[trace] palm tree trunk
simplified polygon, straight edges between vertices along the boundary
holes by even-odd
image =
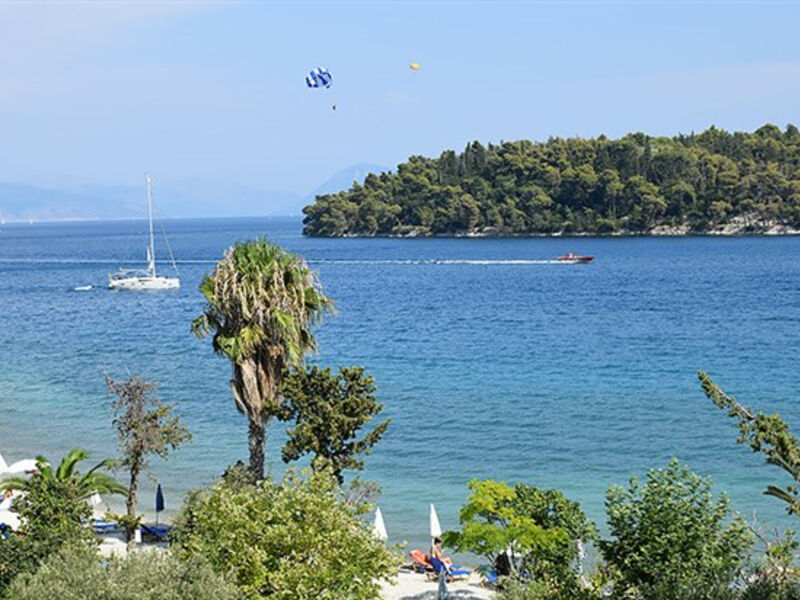
[[[264,479],[264,457],[265,435],[265,426],[263,416],[259,416],[259,418],[249,418],[249,442],[250,464],[250,470],[254,483]]]

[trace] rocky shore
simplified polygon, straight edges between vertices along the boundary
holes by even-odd
[[[622,229],[611,232],[576,232],[564,230],[556,232],[542,233],[517,233],[505,232],[493,227],[488,227],[467,231],[459,231],[448,233],[432,233],[426,228],[407,227],[402,231],[389,234],[365,233],[346,233],[321,237],[363,238],[372,237],[403,238],[430,237],[451,238],[524,237],[583,237],[670,236],[767,236],[800,235],[800,229],[774,220],[764,220],[752,215],[736,216],[724,224],[710,225],[704,228],[693,227],[686,223],[679,225],[659,225],[645,231],[637,231]]]

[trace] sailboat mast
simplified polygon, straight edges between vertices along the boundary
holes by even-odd
[[[149,221],[149,237],[148,260],[148,269],[154,278],[156,274],[155,267],[154,240],[152,207],[151,186],[151,179],[149,173],[146,174],[147,192],[148,211]]]

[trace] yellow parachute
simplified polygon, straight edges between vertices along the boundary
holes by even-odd
[[[409,66],[410,69],[414,71],[416,71],[420,69],[421,67],[419,63],[417,62],[412,62]]]

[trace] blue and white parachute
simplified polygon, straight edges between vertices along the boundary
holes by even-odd
[[[318,88],[322,87],[326,88],[330,88],[332,81],[332,76],[328,69],[323,67],[318,67],[311,70],[305,78],[307,86],[311,88]]]

